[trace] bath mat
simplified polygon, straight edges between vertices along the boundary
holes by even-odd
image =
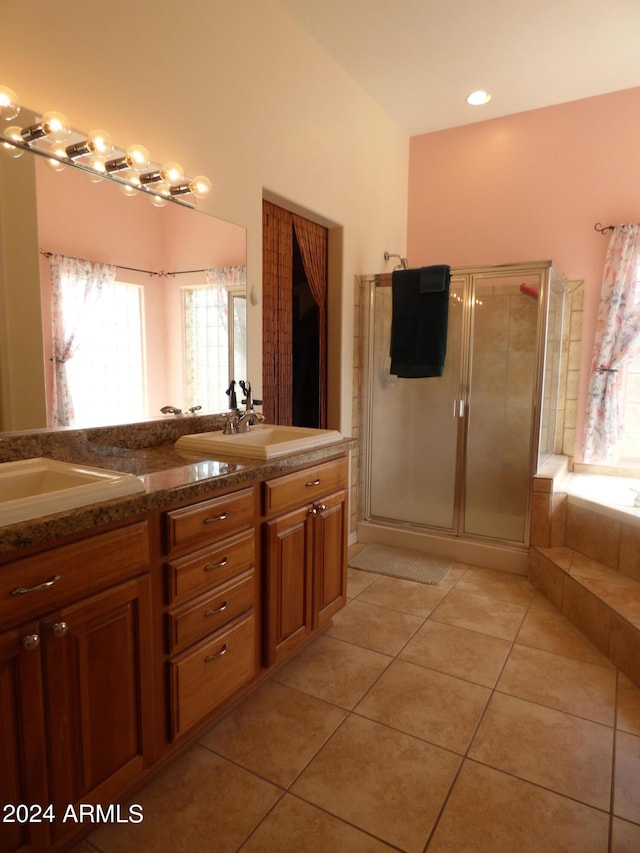
[[[349,566],[365,571],[387,575],[433,585],[440,583],[445,577],[453,562],[445,558],[433,557],[418,552],[377,545],[367,545],[349,560]]]

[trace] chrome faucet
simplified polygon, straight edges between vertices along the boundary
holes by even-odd
[[[164,414],[171,414],[178,415],[182,414],[182,410],[173,406],[168,405],[161,407],[160,411]]]
[[[630,487],[630,491],[634,493],[634,497],[633,504],[634,507],[639,507],[640,509],[640,491],[632,487]]]
[[[237,419],[236,426],[239,433],[247,432],[252,424],[259,422],[263,423],[265,419],[263,415],[255,411],[254,405],[261,405],[263,400],[254,400],[252,392],[250,381],[239,380],[239,384],[246,398],[242,402],[245,406],[245,410]]]
[[[227,413],[227,422],[224,431],[225,434],[245,433],[249,431],[251,425],[257,422],[263,423],[265,419],[264,415],[254,410],[254,405],[261,405],[263,400],[254,400],[252,392],[250,381],[239,380],[239,384],[246,398],[241,402],[246,406],[244,411],[233,410]]]

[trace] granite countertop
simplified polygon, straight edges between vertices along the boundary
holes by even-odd
[[[173,444],[179,435],[221,428],[220,416],[212,415],[107,428],[83,430],[37,431],[26,433],[4,434],[0,440],[0,462],[41,456],[134,474],[143,481],[143,492],[0,527],[0,555],[10,554],[107,523],[134,517],[155,509],[162,509],[181,502],[197,501],[242,484],[280,474],[305,465],[310,465],[354,448],[357,442],[349,437],[317,449],[265,461],[236,457],[210,459],[201,454],[177,452]]]

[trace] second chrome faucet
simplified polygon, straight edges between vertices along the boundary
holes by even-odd
[[[257,423],[263,423],[265,420],[264,415],[254,410],[254,405],[261,405],[263,400],[254,400],[252,392],[250,381],[239,380],[239,384],[246,398],[242,402],[245,408],[243,412],[234,407],[227,414],[227,422],[224,431],[225,434],[245,433],[249,430],[251,425]],[[231,403],[235,400],[235,394],[233,390],[235,383],[233,380],[227,392],[229,394]]]

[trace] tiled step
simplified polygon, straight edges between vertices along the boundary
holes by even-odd
[[[529,578],[532,584],[581,630],[619,668],[640,687],[640,582],[566,546],[548,547],[536,546],[529,550]]]

